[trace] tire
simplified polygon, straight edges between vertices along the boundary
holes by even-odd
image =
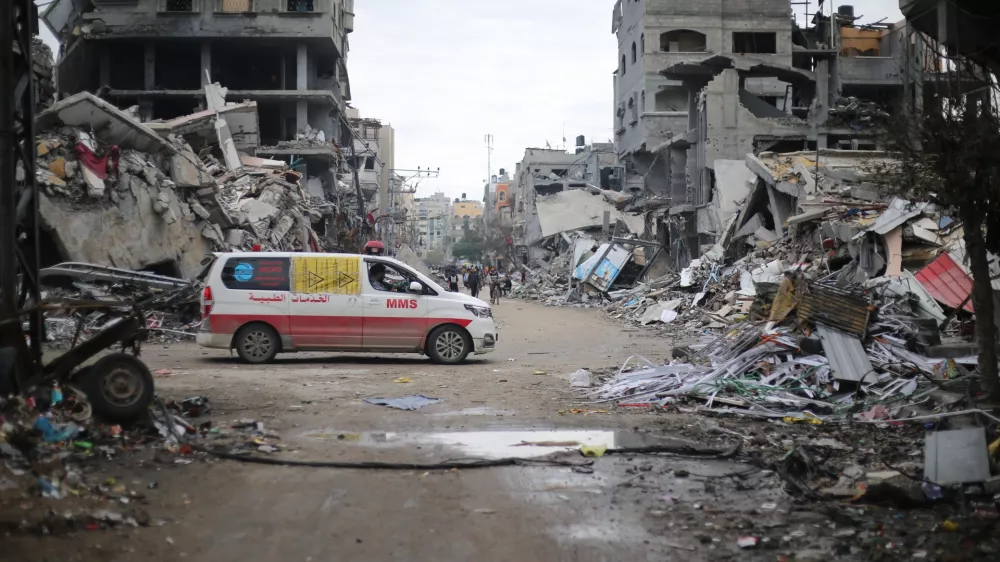
[[[280,350],[280,339],[278,333],[270,326],[260,323],[254,323],[243,326],[237,333],[234,339],[234,346],[239,356],[244,362],[254,364],[263,364],[272,361]]]
[[[101,419],[116,423],[130,423],[142,419],[147,413],[154,396],[154,381],[149,369],[141,360],[134,356],[121,353],[115,353],[103,357],[94,364],[81,370],[77,377],[78,386],[86,395],[90,402],[94,415]]]
[[[426,353],[437,364],[458,364],[463,362],[472,351],[472,342],[467,333],[457,326],[445,325],[433,330],[427,340]]]

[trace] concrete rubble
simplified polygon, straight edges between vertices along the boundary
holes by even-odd
[[[123,111],[86,92],[57,102],[38,116],[37,178],[43,194],[40,205],[43,228],[52,240],[55,254],[42,260],[82,262],[134,270],[150,269],[190,279],[199,273],[203,256],[211,252],[234,250],[317,251],[339,248],[358,234],[363,219],[357,216],[356,191],[338,181],[343,198],[311,196],[299,174],[284,161],[262,158],[236,149],[255,146],[256,105],[252,102],[216,106],[205,112],[167,122],[142,123],[129,111]],[[215,103],[221,103],[226,89],[209,85]],[[314,131],[303,133],[314,143],[321,143]],[[239,128],[239,136],[229,134],[235,122]]]

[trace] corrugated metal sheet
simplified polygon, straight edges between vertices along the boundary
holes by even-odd
[[[876,220],[869,228],[853,237],[856,240],[862,238],[866,232],[873,232],[884,235],[907,222],[911,219],[920,215],[923,211],[929,207],[929,203],[912,203],[906,199],[896,198],[891,202],[889,206]]]
[[[801,320],[835,328],[844,332],[861,338],[866,333],[870,311],[870,304],[864,294],[858,294],[825,285],[811,284],[800,302],[798,315]]]
[[[873,370],[871,363],[858,337],[821,325],[816,329],[822,342],[825,355],[829,362],[832,375],[839,380],[861,382],[864,376]]]
[[[948,253],[942,253],[937,259],[916,274],[916,279],[931,295],[935,300],[951,308],[958,308],[973,290],[973,280]],[[971,300],[963,308],[969,312],[975,312]]]

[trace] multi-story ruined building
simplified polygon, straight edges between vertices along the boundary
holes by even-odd
[[[326,189],[334,189],[341,158],[331,140],[345,147],[353,134],[344,117],[345,101],[351,98],[347,69],[348,37],[354,26],[353,0],[56,0],[42,17],[62,43],[55,75],[60,96],[86,91],[97,93],[122,108],[138,104],[140,117],[145,121],[180,117],[206,108],[204,85],[215,81],[227,88],[229,101],[252,100],[258,102],[260,155],[304,162],[298,169],[310,177],[319,177]]]
[[[537,243],[542,237],[537,204],[538,199],[571,190],[594,188],[616,191],[621,191],[624,168],[619,163],[613,143],[593,143],[587,146],[584,137],[579,136],[573,153],[558,149],[527,148],[521,162],[516,164],[509,202],[510,223],[501,222],[501,226],[509,227],[505,234],[512,234],[514,243],[520,256],[531,255],[529,247]],[[571,208],[564,212],[574,212]]]
[[[648,57],[661,80],[657,88],[678,100],[688,100],[683,115],[655,116],[644,126],[639,113],[636,123],[618,120],[618,152],[647,176],[641,186],[631,186],[644,190],[647,210],[651,198],[663,212],[656,231],[677,268],[717,242],[729,226],[728,221],[754,188],[757,177],[747,165],[748,158],[767,152],[833,149],[876,149],[886,108],[903,108],[909,103],[921,103],[924,68],[906,23],[859,25],[850,5],[839,6],[837,14],[810,14],[813,27],[801,28],[792,20],[789,0],[750,2],[663,2],[626,2],[622,7],[626,26],[630,9],[645,18],[631,26],[649,39],[649,21],[673,27],[709,24],[711,20],[691,15],[705,10],[722,17],[720,27],[705,33],[705,52],[691,53],[696,47],[670,45],[667,52]],[[789,186],[768,186],[768,227],[779,234],[798,191]],[[649,125],[662,117],[670,125],[651,130]],[[687,45],[692,45],[695,29],[685,30]]]
[[[695,98],[681,82],[661,75],[662,70],[675,64],[701,59],[711,54],[748,54],[778,64],[792,64],[791,8],[788,0],[618,0],[614,6],[612,28],[618,39],[618,67],[614,74],[615,105],[614,109],[615,147],[627,170],[625,188],[637,192],[648,186],[662,191],[665,187],[664,161],[656,157],[656,149],[673,134],[682,133],[689,129],[689,115],[695,113]],[[751,79],[746,84],[747,90],[766,99],[784,98],[784,85],[775,80]]]

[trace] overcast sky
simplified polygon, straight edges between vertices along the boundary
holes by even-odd
[[[503,3],[483,0],[355,0],[356,19],[348,61],[353,101],[363,116],[390,122],[396,130],[396,167],[410,169],[421,167],[441,168],[440,178],[422,181],[419,197],[440,190],[455,198],[466,192],[473,199],[480,199],[487,174],[486,133],[494,134],[493,169],[513,169],[527,147],[563,147],[563,130],[569,147],[579,133],[585,135],[588,143],[609,141],[613,133],[613,72],[617,64],[617,43],[610,31],[613,0],[507,0]],[[901,18],[897,0],[855,0],[856,12],[866,23],[886,17],[892,22]],[[41,25],[43,37],[55,48],[49,32]]]
[[[588,141],[608,142],[613,136],[613,74],[617,59],[617,41],[611,33],[611,17],[614,0],[509,0],[502,2],[455,0],[355,0],[356,19],[348,61],[354,106],[365,116],[390,121],[396,130],[396,164],[398,168],[441,167],[440,179],[423,181],[417,194],[422,197],[440,189],[455,198],[466,192],[470,198],[480,199],[487,174],[487,153],[483,136],[491,132],[495,139],[492,165],[494,173],[502,167],[512,170],[527,147],[562,146],[563,130],[571,147],[577,134],[584,134]],[[856,14],[871,22],[887,16],[892,21],[901,19],[897,0],[857,0]]]

